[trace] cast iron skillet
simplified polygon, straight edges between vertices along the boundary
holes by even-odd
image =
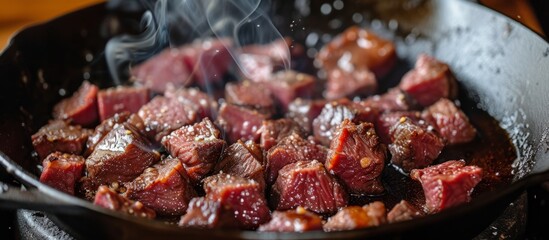
[[[322,232],[277,234],[242,231],[201,230],[183,229],[156,221],[149,221],[124,215],[95,206],[88,202],[59,192],[37,181],[37,164],[31,155],[30,135],[48,120],[53,105],[65,95],[70,95],[80,84],[83,79],[89,79],[102,87],[111,85],[102,54],[106,40],[124,31],[136,31],[138,15],[107,11],[103,4],[81,10],[40,25],[29,28],[17,34],[0,57],[0,162],[8,173],[24,185],[27,192],[5,184],[0,185],[0,206],[10,208],[22,207],[52,212],[56,222],[81,238],[192,238],[297,239],[372,238],[376,239],[401,238],[421,239],[434,238],[469,238],[476,235],[500,214],[526,188],[549,178],[548,130],[549,112],[544,110],[549,100],[549,44],[527,28],[499,14],[470,2],[436,0],[430,1],[389,1],[349,3],[336,15],[323,15],[318,13],[322,2],[316,1],[308,8],[309,16],[300,15],[307,12],[307,7],[296,10],[294,2],[280,1],[275,3],[275,23],[283,33],[303,41],[309,31],[337,33],[358,19],[367,25],[395,40],[400,58],[409,64],[413,63],[418,53],[427,52],[450,64],[462,87],[480,108],[491,114],[509,134],[516,147],[518,157],[513,165],[515,178],[512,184],[476,197],[471,203],[446,210],[441,213],[410,221],[361,230],[329,233]],[[395,31],[384,31],[383,25]],[[294,28],[287,28],[293,20]]]

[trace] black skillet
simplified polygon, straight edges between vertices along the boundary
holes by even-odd
[[[136,32],[140,15],[109,11],[101,4],[72,13],[44,24],[28,28],[17,34],[0,57],[0,162],[8,173],[24,185],[27,191],[20,191],[19,187],[0,185],[0,206],[7,208],[30,208],[50,212],[56,223],[80,238],[191,238],[300,239],[370,238],[379,239],[461,239],[475,236],[491,222],[528,187],[549,179],[548,128],[549,112],[544,109],[549,102],[549,44],[527,28],[499,14],[470,2],[441,0],[437,1],[377,1],[345,2],[342,10],[333,9],[329,15],[322,15],[319,10],[324,1],[312,1],[308,7],[298,2],[279,1],[274,3],[275,14],[274,21],[284,35],[291,35],[302,43],[309,32],[335,34],[355,21],[395,40],[402,63],[409,66],[420,52],[427,52],[450,64],[462,88],[478,107],[492,115],[509,134],[516,147],[517,158],[512,166],[514,173],[513,183],[475,197],[471,203],[415,220],[362,230],[327,233],[322,232],[277,234],[237,231],[212,230],[208,231],[183,229],[156,221],[149,221],[131,217],[97,207],[86,201],[61,193],[38,182],[36,177],[39,172],[32,154],[30,135],[46,122],[54,104],[77,88],[84,78],[104,87],[112,85],[102,54],[106,40],[122,32]],[[394,74],[400,76],[405,69]]]

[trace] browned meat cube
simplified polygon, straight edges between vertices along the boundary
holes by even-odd
[[[323,108],[327,101],[323,99],[313,100],[304,99],[298,98],[290,103],[288,107],[288,112],[286,112],[286,117],[293,120],[299,124],[307,133],[312,133],[313,126],[312,125],[313,121],[321,112]]]
[[[407,73],[402,79],[398,87],[411,96],[421,105],[425,107],[430,105],[442,98],[456,98],[458,89],[456,81],[449,69],[448,65],[432,57],[422,53],[418,58],[415,65],[415,68]]]
[[[85,147],[85,143],[92,131],[88,129],[84,129],[79,126],[68,125],[64,120],[51,120],[48,124],[39,129],[38,132],[32,135],[32,144],[40,159],[44,159],[51,153],[57,151],[65,153],[69,153],[78,155],[81,154]]]
[[[381,112],[404,111],[414,110],[414,109],[418,108],[417,103],[408,94],[397,88],[392,88],[385,93],[381,95],[377,95],[369,97],[361,102],[360,101],[361,105],[370,107],[378,109]]]
[[[149,101],[149,92],[147,88],[125,87],[119,86],[119,87],[100,90],[97,96],[98,105],[100,120],[103,121],[113,116],[117,113],[127,111],[131,113],[137,113],[138,110]]]
[[[263,121],[269,118],[269,116],[254,110],[249,109],[230,104],[223,104],[220,109],[218,118],[217,119],[218,124],[222,127],[226,135],[225,137],[229,143],[233,143],[239,140],[248,140],[257,141],[260,135],[259,130]]]
[[[191,200],[186,214],[182,216],[179,225],[183,227],[189,227],[207,229],[233,229],[238,228],[238,223],[234,219],[234,210],[229,206],[224,206],[221,202],[212,200],[204,197],[190,199]]]
[[[138,115],[142,118],[144,123],[146,126],[147,135],[153,137],[157,142],[161,141],[163,137],[168,135],[173,131],[185,125],[191,124],[195,122],[197,118],[196,110],[190,105],[186,105],[173,98],[168,98],[160,96],[155,96],[150,102],[146,104],[139,110]]]
[[[131,114],[128,112],[116,113],[113,117],[112,117],[102,122],[96,127],[94,131],[89,137],[86,144],[87,148],[84,154],[85,157],[89,156],[93,151],[95,147],[112,129],[116,124],[120,124],[126,122],[132,125],[141,132],[144,132],[145,127],[143,123],[141,118],[135,114]]]
[[[264,87],[264,84],[247,81],[244,81],[237,84],[233,83],[227,83],[225,86],[225,98],[226,102],[231,104],[256,110],[261,113],[270,116],[274,115],[276,111],[272,94],[270,90]]]
[[[105,208],[135,216],[140,217],[152,219],[156,218],[156,213],[151,209],[144,206],[141,202],[137,201],[133,201],[126,198],[118,194],[114,191],[105,186],[100,186],[97,191],[96,196],[95,194],[94,204]]]
[[[40,182],[41,182],[63,192],[74,195],[76,182],[83,176],[84,165],[85,159],[81,156],[57,152],[53,152],[42,162],[43,168],[40,178]]]
[[[348,201],[348,196],[344,189],[336,180],[336,179],[327,172],[323,164],[316,160],[311,161],[302,161],[286,165],[280,171],[277,179],[271,191],[271,202],[276,210],[286,210],[295,208],[301,206],[308,210],[321,214],[330,214],[335,213],[338,209],[347,205]]]
[[[451,101],[445,98],[443,98],[423,111],[422,116],[425,119],[435,127],[437,131],[447,144],[457,144],[469,142],[475,138],[476,134],[476,130],[469,121],[468,117]]]
[[[380,138],[381,142],[385,144],[390,144],[391,142],[390,129],[402,119],[403,116],[409,119],[413,122],[417,124],[421,121],[421,113],[417,111],[396,111],[394,112],[387,112],[380,115],[375,123],[376,132]]]
[[[365,68],[358,69],[354,69],[350,71],[342,70],[344,69],[337,67],[339,68],[328,69],[327,76],[326,89],[324,94],[327,99],[334,100],[346,97],[352,98],[357,96],[364,97],[373,94],[377,89],[378,84],[375,75],[369,70]]]
[[[206,198],[220,202],[223,207],[226,208],[232,209],[233,218],[241,229],[255,229],[260,225],[270,220],[270,212],[263,192],[259,184],[253,180],[251,180],[236,176],[223,173],[221,173],[204,179],[204,187],[206,194]]]
[[[197,195],[191,184],[183,167],[180,162],[176,159],[169,158],[162,161],[147,169],[138,177],[129,183],[125,184],[126,189],[125,196],[133,200],[139,201],[148,207],[154,210],[158,215],[165,216],[180,216],[185,213],[190,200]]]
[[[220,139],[219,138],[220,133],[211,121],[207,117],[200,122],[193,125],[186,125],[168,135],[162,139],[162,143],[171,154],[181,162],[192,183],[197,183],[207,174],[211,171],[215,164],[221,156],[225,141]]]
[[[210,96],[207,93],[203,92],[196,88],[180,88],[176,90],[169,90],[165,92],[165,97],[171,98],[175,98],[184,105],[196,108],[197,116],[200,119],[206,118],[214,119],[217,114],[218,107],[218,103]]]
[[[274,97],[281,108],[285,112],[286,112],[290,103],[297,98],[312,98],[314,94],[315,86],[316,82],[317,82],[316,78],[310,75],[289,70],[290,71],[280,71],[272,75],[271,80],[265,82],[265,86],[270,89]]]
[[[371,195],[383,193],[384,189],[381,183],[381,173],[383,170],[387,151],[386,146],[382,144],[375,132],[373,124],[369,123],[363,123],[356,125],[347,119],[339,126],[331,143],[328,157],[326,163],[326,169],[339,178],[345,185],[351,194],[364,195]]]
[[[282,140],[282,139],[295,133],[296,134],[304,138],[308,135],[305,132],[300,126],[299,124],[292,120],[284,118],[276,120],[269,120],[263,121],[262,126],[259,130],[260,134],[260,143],[263,148],[267,151],[273,146]]]
[[[280,169],[289,164],[301,161],[311,161],[316,160],[323,163],[327,156],[327,149],[322,146],[310,142],[304,139],[300,136],[296,134],[293,134],[283,139],[276,145],[269,150],[267,154],[266,174],[265,176],[268,184],[271,185],[276,181]]]
[[[236,176],[254,180],[260,185],[261,189],[265,189],[265,181],[264,174],[265,170],[263,166],[263,152],[259,146],[251,141],[243,142],[239,140],[235,143],[231,145],[226,149],[224,151],[222,160],[217,163],[214,170],[217,173],[221,172]]]
[[[410,177],[420,182],[423,188],[426,201],[425,206],[428,213],[435,213],[448,208],[464,203],[469,202],[471,198],[470,195],[473,191],[475,186],[482,180],[482,169],[476,166],[465,166],[465,160],[452,160],[440,164],[422,169],[415,169],[411,171]]]
[[[342,209],[336,214],[328,219],[328,220],[324,225],[324,230],[328,232],[334,231],[351,230],[366,228],[375,226],[379,226],[387,222],[386,211],[384,204],[381,202],[377,201],[361,207],[359,206],[352,206],[346,207]]]
[[[259,227],[258,231],[271,232],[302,232],[318,230],[322,230],[322,218],[314,213],[307,211],[305,208],[299,207],[295,210],[281,211],[275,211],[273,212],[271,221]]]
[[[368,69],[374,72],[377,77],[380,78],[387,74],[396,62],[396,53],[394,44],[390,41],[381,38],[371,31],[360,28],[356,26],[352,26],[336,37],[329,43],[322,48],[316,58],[321,63],[323,68],[328,69],[332,69],[336,67],[343,67],[348,68],[348,72],[359,69]]]
[[[116,124],[112,130],[97,144],[94,150],[86,160],[87,177],[91,179],[96,186],[104,184],[109,185],[118,182],[125,182],[130,181],[138,176],[148,167],[156,162],[160,159],[160,154],[152,148],[150,141],[145,137],[129,123]]]
[[[392,208],[387,215],[388,222],[390,223],[410,220],[422,216],[423,214],[421,211],[411,204],[404,200],[402,200]]]
[[[444,146],[442,139],[434,132],[432,131],[432,127],[417,124],[408,118],[404,117],[390,129],[390,133],[392,144],[389,145],[389,150],[392,155],[391,162],[405,171],[409,171],[416,168],[422,168],[430,165],[440,154]]]
[[[97,86],[92,84],[87,81],[84,81],[77,91],[69,98],[64,99],[60,102],[55,105],[52,114],[54,118],[59,119],[69,119],[72,123],[87,126],[94,124],[98,119],[97,94],[98,90]]]

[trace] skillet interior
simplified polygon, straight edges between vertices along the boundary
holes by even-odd
[[[295,8],[296,4],[281,1],[275,3],[278,15],[274,20],[284,35],[291,35],[302,42],[308,32],[337,33],[353,22],[353,13],[361,13],[370,26],[396,40],[399,55],[405,62],[412,63],[419,52],[428,52],[449,63],[463,86],[479,106],[495,117],[510,134],[519,154],[515,166],[516,180],[531,172],[541,172],[549,168],[547,157],[545,137],[548,115],[542,108],[549,99],[545,93],[549,88],[547,72],[542,66],[549,66],[549,46],[545,41],[522,26],[504,17],[467,2],[449,1],[416,2],[412,5],[397,1],[362,2],[347,6],[341,11],[346,13],[339,15],[342,27],[330,28],[328,23],[334,16],[318,14],[322,1],[314,1],[310,6],[310,16],[303,18]],[[103,6],[99,5],[39,26],[27,29],[16,36],[9,47],[0,58],[0,71],[2,78],[0,85],[0,103],[2,108],[0,130],[0,150],[30,173],[37,174],[36,163],[32,161],[30,135],[48,119],[51,107],[62,98],[59,90],[64,89],[67,95],[76,89],[85,77],[102,86],[111,85],[101,53],[106,40],[122,31],[136,31],[138,15],[106,12]],[[186,231],[161,224],[126,218],[97,208],[81,200],[63,196],[63,201],[91,210],[76,220],[63,215],[58,216],[61,222],[77,229],[86,228],[89,223],[101,223],[103,231],[97,231],[98,237],[104,234],[111,236],[145,236],[161,229],[166,236],[190,235],[203,236],[204,232]],[[233,232],[211,231],[209,237],[292,238],[323,238],[373,236],[390,233],[398,236],[414,227],[415,234],[425,234],[420,225],[429,224],[429,228],[436,229],[434,224],[448,223],[448,217],[464,220],[466,213],[460,213],[465,207],[410,223],[389,225],[375,229],[332,234],[316,233],[297,235],[260,235],[250,232]],[[29,179],[26,183],[37,186],[47,194],[59,198],[57,192]],[[486,223],[500,212],[510,199],[486,219]],[[292,20],[298,22],[302,28],[287,28]],[[395,21],[398,25],[394,32],[383,30],[385,26],[394,26]],[[477,231],[487,225],[480,220],[475,222],[482,226],[468,230]],[[136,232],[133,224],[141,225],[143,229]],[[431,231],[433,237],[439,231]]]

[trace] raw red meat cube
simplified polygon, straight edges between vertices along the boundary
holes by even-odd
[[[191,200],[186,214],[182,216],[179,225],[183,227],[189,227],[207,229],[231,229],[238,228],[238,224],[235,220],[233,214],[234,210],[229,206],[224,206],[221,202],[212,200],[204,197],[190,199]]]
[[[286,71],[280,71],[272,75],[272,77],[269,81],[265,82],[265,86],[270,89],[274,97],[281,108],[284,112],[288,110],[288,105],[297,98],[312,98],[314,94],[315,86],[317,81],[315,77],[304,73],[300,73],[290,70]]]
[[[199,120],[206,118],[215,119],[217,113],[218,107],[218,103],[212,97],[196,88],[180,88],[176,90],[169,90],[165,92],[165,97],[170,98],[175,98],[180,102],[188,107],[194,107],[197,113]]]
[[[415,169],[411,171],[410,176],[411,178],[420,182],[423,188],[426,201],[425,205],[426,209],[429,213],[435,213],[448,208],[464,203],[469,202],[471,198],[470,196],[475,187],[482,179],[482,169],[476,166],[465,166],[465,160],[452,160],[440,164],[422,169]]]
[[[457,144],[469,142],[475,138],[476,134],[476,130],[469,121],[466,115],[451,101],[445,98],[443,98],[423,111],[422,116],[425,119],[435,127],[437,131],[447,144]]]
[[[320,114],[327,101],[323,99],[314,100],[304,99],[298,98],[290,103],[288,107],[288,111],[286,113],[286,117],[293,120],[299,124],[307,133],[312,133],[313,128],[312,124],[314,119]]]
[[[280,119],[274,120],[269,120],[263,121],[262,126],[259,131],[261,133],[260,140],[261,146],[267,151],[273,146],[280,142],[284,138],[293,134],[294,133],[304,138],[307,136],[307,135],[297,122],[289,119],[284,118]]]
[[[236,176],[254,180],[260,185],[261,189],[265,189],[265,183],[263,161],[263,151],[259,146],[251,141],[243,142],[239,140],[235,143],[231,145],[226,149],[224,151],[222,160],[217,163],[214,170],[217,173],[221,172]]]
[[[40,128],[38,132],[32,135],[32,144],[40,159],[44,159],[51,153],[57,151],[65,153],[69,153],[78,155],[81,154],[85,147],[85,143],[92,132],[91,130],[82,128],[78,125],[69,125],[63,120],[51,120],[48,124]]]
[[[291,56],[302,54],[302,47],[298,45],[293,44],[293,40],[289,38],[282,39],[278,39],[270,43],[261,45],[257,44],[243,46],[238,57],[240,62],[239,66],[243,74],[252,81],[257,82],[269,81],[273,72],[279,69],[284,69],[285,67],[289,67]]]
[[[232,42],[228,39],[200,39],[193,43],[182,47],[181,50],[188,68],[190,69],[197,83],[204,89],[206,89],[212,86],[220,85],[221,81],[231,65],[233,64],[233,60],[228,48],[232,48]]]
[[[354,97],[359,96],[361,97],[373,94],[377,89],[378,84],[375,76],[369,69],[357,69],[350,72],[343,70],[340,68],[335,68],[328,70],[327,75],[328,75],[326,85],[325,96],[327,99],[334,100],[346,97]]]
[[[117,113],[127,111],[131,113],[137,113],[138,110],[149,101],[149,92],[147,88],[126,87],[118,86],[118,87],[100,90],[97,96],[98,105],[100,120],[103,121],[113,116]]]
[[[84,81],[77,91],[69,98],[64,99],[60,102],[55,105],[52,114],[54,118],[59,119],[70,119],[72,123],[80,125],[88,126],[93,124],[98,120],[97,97],[98,88],[94,85],[88,82],[89,81]]]
[[[258,231],[271,232],[302,232],[318,230],[322,230],[322,218],[316,214],[308,211],[305,208],[299,207],[295,210],[281,211],[274,211],[272,215],[272,219],[268,223],[264,224],[259,227]]]
[[[156,213],[151,209],[144,206],[141,202],[137,201],[133,201],[126,198],[118,194],[114,191],[105,186],[100,186],[97,191],[96,196],[95,194],[94,204],[105,208],[135,216],[140,217],[152,219],[156,218]]]
[[[139,110],[138,114],[143,120],[146,127],[147,135],[153,137],[157,142],[161,141],[163,137],[169,134],[173,131],[185,125],[191,124],[195,122],[197,118],[196,110],[191,105],[184,104],[173,98],[168,98],[160,96],[155,96],[150,102],[146,104]]]
[[[226,102],[232,104],[256,110],[261,113],[270,116],[274,115],[276,111],[272,94],[270,90],[264,87],[263,83],[259,83],[244,81],[237,84],[231,83],[227,83],[225,86],[225,98]]]
[[[41,182],[63,192],[74,195],[75,191],[75,184],[83,175],[85,160],[83,157],[77,155],[55,152],[49,155],[43,162],[43,170],[39,180]]]
[[[379,226],[386,223],[387,221],[385,205],[381,201],[376,201],[361,207],[359,206],[352,206],[346,207],[342,209],[336,214],[328,219],[328,220],[324,225],[324,230],[328,232],[334,231],[351,230],[366,228],[375,226]]]
[[[422,216],[423,214],[421,211],[411,204],[404,200],[402,200],[392,208],[387,215],[388,221],[390,223],[404,221],[413,219]]]
[[[220,109],[217,121],[219,125],[225,130],[226,138],[229,143],[233,143],[240,139],[245,141],[250,140],[256,141],[260,135],[259,130],[263,121],[270,117],[255,110],[249,109],[231,104],[223,104]]]
[[[417,103],[408,94],[397,88],[392,88],[382,95],[378,95],[372,96],[360,102],[361,105],[367,106],[378,109],[381,112],[404,111],[408,111],[413,110],[417,108]]]

